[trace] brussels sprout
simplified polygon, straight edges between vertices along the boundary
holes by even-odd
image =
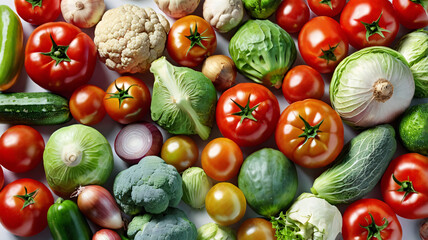
[[[277,9],[279,6],[281,2],[281,0],[242,0],[244,6],[248,13],[251,17],[261,19],[265,19],[272,15]]]
[[[277,25],[268,20],[249,20],[240,28],[232,38],[229,45],[229,52],[238,70],[245,76],[258,83],[262,83],[268,86],[273,86],[276,88],[280,88],[285,74],[293,64],[296,58],[297,51],[292,38],[287,32]]]
[[[198,233],[197,240],[236,240],[236,238],[235,234],[231,228],[224,226],[219,225],[215,223],[209,223],[200,227],[197,231]]]
[[[187,169],[183,173],[182,177],[183,185],[183,195],[182,200],[187,204],[193,208],[203,208],[205,204],[205,198],[208,192],[212,188],[212,183],[204,171],[204,170],[198,167],[192,167]]]

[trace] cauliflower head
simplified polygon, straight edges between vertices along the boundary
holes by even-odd
[[[103,16],[101,21],[96,25],[94,41],[97,47],[100,58],[106,65],[107,67],[120,73],[142,73],[149,69],[151,62],[160,57],[164,51],[167,34],[170,28],[168,20],[162,15],[157,13],[152,8],[141,8],[135,5],[125,4],[120,7],[108,10]]]
[[[190,221],[188,219],[186,215],[182,210],[175,208],[168,208],[164,213],[156,215],[149,214],[145,214],[141,216],[134,217],[128,226],[127,235],[133,240],[197,240],[197,230],[194,224]]]
[[[183,195],[182,186],[182,181],[181,177],[174,166],[168,164],[163,160],[156,156],[147,156],[141,160],[138,164],[130,167],[120,172],[115,179],[113,187],[113,193],[116,201],[125,213],[131,215],[136,215],[144,210],[149,213],[158,214],[163,212],[169,207],[176,207],[179,203]]]
[[[244,10],[243,5],[241,0],[205,0],[203,7],[203,16],[206,21],[219,32],[224,33],[229,31],[238,26],[238,24],[242,21],[244,14]]]

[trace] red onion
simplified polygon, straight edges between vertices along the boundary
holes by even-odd
[[[78,196],[77,203],[80,210],[87,218],[96,224],[104,228],[117,229],[121,228],[123,225],[123,223],[120,210],[117,205],[113,197],[108,190],[100,186],[96,185],[90,185],[88,186],[80,187],[71,197]]]
[[[115,151],[116,153],[121,159],[130,164],[136,164],[144,157],[150,155],[159,155],[162,146],[163,138],[161,133],[156,126],[150,123],[145,122],[139,123],[130,124],[126,126],[120,131],[116,137],[114,145]]]
[[[121,240],[121,238],[119,234],[112,230],[108,229],[102,229],[98,231],[94,234],[92,240]]]

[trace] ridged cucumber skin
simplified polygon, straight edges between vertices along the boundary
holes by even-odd
[[[361,198],[371,191],[379,181],[389,164],[396,150],[397,145],[395,137],[395,132],[392,126],[385,124],[364,131],[354,138],[345,146],[332,167],[328,169],[315,179],[313,186],[311,190],[313,194],[328,201],[330,204],[344,204],[352,202]]]
[[[56,94],[45,92],[35,92],[31,93],[0,93],[0,123],[34,125],[50,125],[61,124],[69,121],[71,117],[68,104],[68,100]]]

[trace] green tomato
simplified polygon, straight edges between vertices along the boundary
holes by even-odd
[[[187,136],[175,136],[168,139],[163,145],[161,151],[161,158],[167,163],[176,167],[177,171],[181,172],[195,164],[198,159],[199,151],[197,146],[194,140]]]

